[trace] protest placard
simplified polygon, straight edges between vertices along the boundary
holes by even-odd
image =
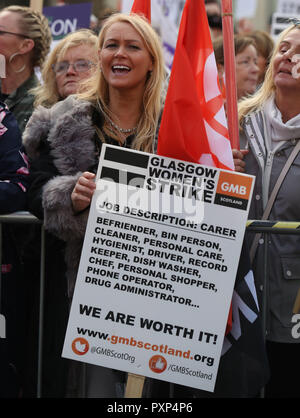
[[[281,32],[291,25],[291,19],[296,18],[294,19],[299,19],[300,15],[291,14],[275,13],[272,16],[272,20],[270,34],[272,38],[273,38],[275,42]]]
[[[300,14],[300,0],[278,0],[277,3],[277,11],[278,13],[294,15]]]
[[[90,19],[91,13],[92,3],[78,3],[80,4],[75,4],[60,6],[49,6],[43,8],[43,14],[48,18],[50,26],[54,44],[55,44],[69,33],[70,33],[82,28],[90,28]]]
[[[97,187],[92,201],[66,335],[63,351],[63,357],[201,389],[213,392],[215,383],[222,346],[254,182],[254,177],[229,171],[107,145],[103,145],[97,175]]]

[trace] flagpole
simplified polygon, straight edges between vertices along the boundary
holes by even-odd
[[[226,109],[227,115],[229,136],[232,148],[239,149],[239,128],[238,119],[237,98],[236,77],[235,60],[234,37],[233,23],[232,0],[222,0],[222,25],[223,35],[224,55],[226,90]]]

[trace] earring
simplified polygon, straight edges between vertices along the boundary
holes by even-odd
[[[149,80],[152,75],[153,71],[154,70],[149,70],[147,74],[147,80]]]
[[[21,73],[26,68],[26,64],[24,64],[20,69],[16,70],[13,71],[16,73]],[[18,55],[22,55],[20,54],[16,52],[17,53],[12,54],[9,59],[9,63],[11,64],[12,60]]]

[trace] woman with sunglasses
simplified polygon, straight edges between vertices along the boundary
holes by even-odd
[[[300,201],[298,191],[300,179],[300,75],[300,21],[295,21],[294,25],[288,26],[278,37],[263,84],[256,94],[239,102],[239,116],[241,129],[240,140],[241,150],[233,150],[236,171],[244,172],[256,176],[255,187],[249,215],[250,219],[264,219],[276,222],[280,221],[299,222],[300,216]],[[266,397],[299,398],[300,394],[298,381],[300,372],[299,359],[300,342],[299,335],[299,317],[294,315],[297,297],[300,287],[300,236],[293,234],[271,234],[266,237],[250,234],[253,241],[251,252],[261,311],[265,313],[265,337],[271,375],[266,388]],[[264,278],[265,267],[265,244],[268,248],[267,279]]]
[[[0,73],[6,76],[1,78],[0,87],[0,99],[5,103],[16,118],[21,132],[23,132],[27,122],[32,113],[34,97],[27,92],[38,84],[38,80],[34,72],[34,67],[42,67],[44,61],[50,49],[51,37],[51,33],[47,19],[42,14],[27,7],[17,6],[10,6],[0,10],[0,54],[4,57],[5,63],[1,61],[2,67]]]

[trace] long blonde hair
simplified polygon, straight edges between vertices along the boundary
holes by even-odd
[[[94,32],[88,29],[81,29],[67,35],[56,45],[48,56],[46,61],[45,61],[42,73],[42,77],[43,83],[30,91],[35,97],[34,106],[42,105],[45,107],[50,107],[61,99],[57,88],[56,77],[51,65],[55,64],[62,59],[70,48],[82,45],[88,45],[95,48],[95,57],[97,54],[98,37],[94,33]]]
[[[132,25],[142,38],[151,57],[153,62],[153,71],[150,73],[146,82],[143,100],[143,108],[142,115],[138,124],[137,129],[136,137],[132,145],[134,149],[150,152],[153,152],[153,142],[162,106],[162,88],[165,75],[164,62],[161,41],[154,29],[151,26],[142,16],[135,14],[129,14],[115,13],[105,20],[99,35],[98,44],[99,49],[101,52],[107,30],[115,23],[123,22]],[[92,102],[95,106],[99,100],[101,108],[106,115],[112,117],[108,108],[109,94],[108,85],[101,72],[99,71],[86,82],[84,88],[84,92],[78,95],[78,98]]]
[[[281,43],[288,33],[296,28],[300,30],[299,26],[293,24],[281,32],[273,51],[268,68],[266,72],[265,78],[263,83],[258,91],[252,96],[243,100],[239,103],[238,110],[240,128],[242,126],[243,120],[246,115],[252,112],[260,110],[265,102],[272,96],[276,89],[274,82],[274,68],[273,70],[274,59],[279,50]]]

